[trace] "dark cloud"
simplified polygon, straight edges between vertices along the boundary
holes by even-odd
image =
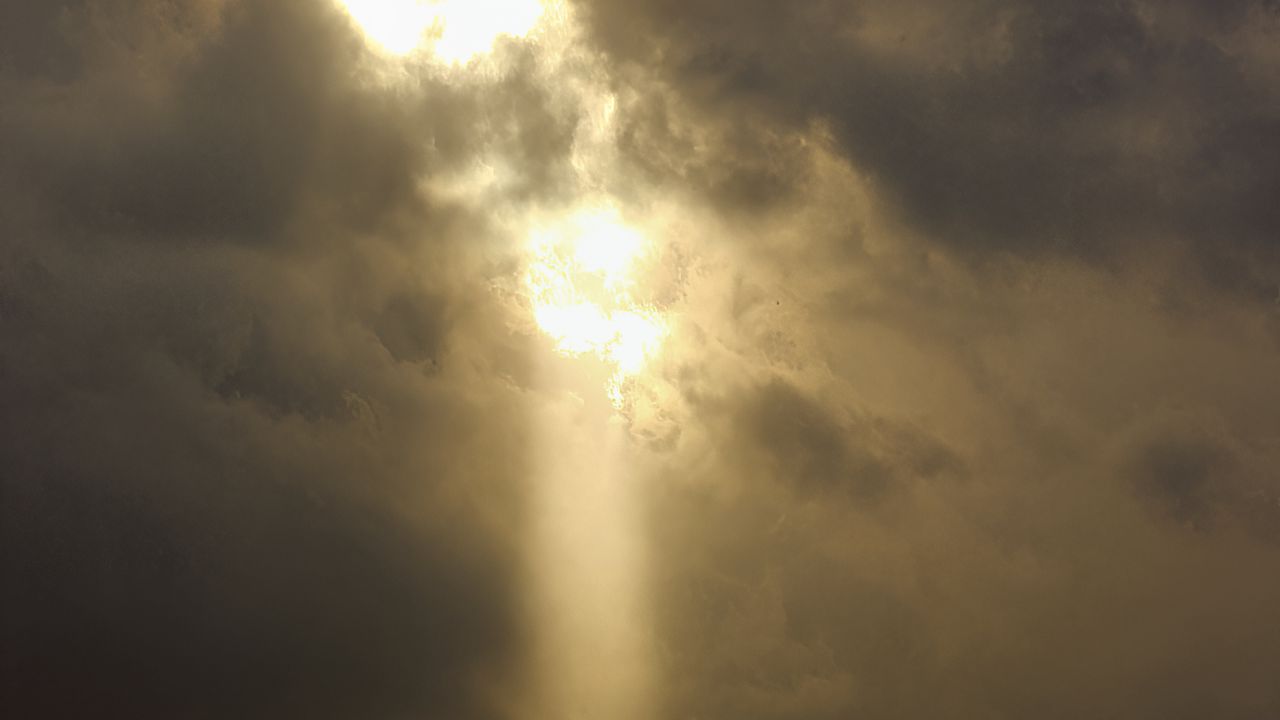
[[[8,716],[49,717],[493,717],[511,686],[523,643],[515,591],[524,455],[523,402],[505,381],[457,374],[471,362],[453,341],[495,311],[485,285],[490,255],[502,255],[485,220],[424,192],[422,179],[466,164],[486,141],[475,118],[517,90],[528,99],[504,112],[546,113],[525,72],[495,94],[478,85],[450,85],[426,75],[411,92],[382,85],[347,17],[325,2],[185,2],[8,3],[4,9],[0,156],[0,352],[3,573],[2,707]],[[554,144],[513,166],[518,175],[558,161]],[[508,353],[520,353],[520,339],[489,334]]]
[[[1235,527],[1264,541],[1280,540],[1280,506],[1275,497],[1276,487],[1265,461],[1255,457],[1232,438],[1210,428],[1189,426],[1184,422],[1148,430],[1135,439],[1127,462],[1121,466],[1122,473],[1132,484],[1134,491],[1158,517],[1193,532],[1212,532]]]
[[[1034,2],[928,3],[902,7],[899,3],[822,1],[787,5],[765,2],[603,2],[582,3],[600,46],[623,67],[656,67],[663,81],[714,124],[803,132],[814,122],[825,125],[856,168],[870,177],[902,217],[933,240],[965,254],[1003,251],[1040,256],[1051,252],[1107,261],[1151,245],[1186,247],[1217,283],[1266,299],[1275,295],[1279,218],[1270,199],[1280,191],[1274,70],[1246,36],[1254,31],[1274,39],[1277,8],[1270,2],[1152,4],[1132,2],[1070,6]],[[710,154],[702,174],[722,172],[761,191],[734,194],[740,206],[756,205],[786,193],[804,177],[795,171],[759,172],[783,156],[753,132],[729,141],[727,150]],[[643,110],[632,122],[635,134],[659,144],[672,140],[659,108]],[[635,142],[641,165],[653,164],[644,142]],[[669,163],[664,170],[687,176]]]
[[[887,492],[913,480],[931,480],[945,474],[953,479],[964,472],[959,460],[940,443],[910,427],[884,419],[867,417],[841,419],[835,412],[781,379],[773,379],[758,387],[731,392],[728,399],[700,399],[710,412],[707,421],[722,415],[726,432],[725,443],[742,443],[725,449],[727,455],[741,462],[743,473],[783,482],[802,495],[819,498],[833,496],[872,506]]]
[[[1209,520],[1216,502],[1214,485],[1216,477],[1225,470],[1228,460],[1221,448],[1193,441],[1181,444],[1171,439],[1145,447],[1136,459],[1133,473],[1138,491],[1148,496],[1175,520],[1193,527],[1203,527]]]

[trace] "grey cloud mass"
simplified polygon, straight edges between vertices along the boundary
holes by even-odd
[[[585,183],[636,218],[670,217],[649,291],[676,328],[622,413],[646,570],[639,630],[652,646],[648,718],[721,720],[853,718],[1280,718],[1280,161],[1280,5],[1268,0],[1201,2],[575,0],[577,56],[548,66],[536,36],[499,42],[496,73],[444,74],[411,60],[388,76],[347,16],[328,0],[10,0],[0,11],[0,715],[28,718],[562,718],[531,700],[539,634],[529,582],[540,467],[570,408],[607,404],[586,361],[554,359],[515,292],[525,241],[507,218],[573,206],[590,107],[565,88],[588,77],[615,93],[617,126],[608,173]],[[499,180],[468,186],[478,166]]]
[[[3,77],[3,253],[0,265],[3,401],[3,706],[14,717],[487,717],[497,710],[488,687],[501,685],[521,642],[513,597],[515,507],[522,463],[521,401],[501,385],[470,380],[451,371],[452,336],[484,315],[485,220],[422,195],[419,178],[466,157],[480,140],[469,128],[484,99],[473,89],[444,87],[401,98],[360,78],[361,42],[343,15],[322,2],[272,2],[7,4]]]
[[[760,186],[763,196],[743,200],[763,203],[799,179],[787,167],[785,148],[757,138],[818,122],[828,126],[841,151],[882,190],[885,202],[932,239],[967,253],[1057,253],[1106,260],[1153,245],[1183,247],[1202,273],[1222,284],[1264,299],[1275,298],[1278,217],[1272,199],[1280,190],[1275,51],[1276,5],[1268,2],[1091,3],[985,2],[739,2],[724,0],[637,3],[607,0],[583,4],[601,43],[619,65],[657,65],[666,85],[725,124],[752,127],[713,160],[736,169],[725,184]],[[635,119],[638,135],[664,134],[650,110]]]

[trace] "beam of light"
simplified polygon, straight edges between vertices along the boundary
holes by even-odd
[[[528,34],[542,18],[544,10],[541,0],[337,0],[370,42],[391,55],[405,56],[425,48],[438,59],[451,63],[465,63],[472,58],[489,52],[501,36],[522,37]]]
[[[513,717],[573,720],[644,720],[653,717],[655,652],[648,634],[653,622],[649,605],[643,498],[628,424],[620,418],[630,380],[644,371],[666,340],[668,325],[662,310],[645,301],[645,277],[655,250],[647,237],[626,221],[612,202],[583,200],[579,206],[552,218],[538,216],[536,208],[521,209],[516,227],[529,231],[520,294],[528,300],[533,320],[561,357],[593,357],[604,370],[604,393],[596,397],[601,375],[580,372],[579,363],[549,362],[545,369],[555,386],[590,390],[593,401],[577,404],[583,393],[568,393],[538,406],[534,429],[527,556],[530,647],[528,705]],[[381,55],[433,58],[443,63],[467,63],[488,53],[501,35],[522,36],[537,28],[538,67],[543,82],[557,95],[591,110],[575,133],[571,162],[584,197],[600,198],[593,191],[614,169],[616,102],[606,87],[582,72],[570,7],[556,0],[537,0],[338,0]],[[500,194],[508,160],[500,155],[483,159],[482,167],[443,186],[453,195],[481,207],[490,194]]]
[[[638,300],[636,265],[652,249],[641,234],[624,223],[615,208],[601,207],[579,211],[555,228],[538,230],[532,234],[526,283],[532,302],[534,318],[540,329],[554,341],[557,352],[567,356],[592,355],[608,364],[613,371],[607,391],[615,406],[622,407],[625,381],[639,373],[660,348],[669,331],[661,311]]]
[[[544,409],[538,425],[536,492],[532,493],[532,534],[527,547],[532,573],[529,598],[535,638],[534,693],[530,717],[570,720],[646,720],[652,717],[653,649],[648,634],[652,618],[648,595],[648,563],[644,530],[644,505],[638,477],[634,474],[628,432],[603,402],[586,408],[569,402]]]

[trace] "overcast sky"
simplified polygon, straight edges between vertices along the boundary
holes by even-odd
[[[0,714],[15,718],[238,718],[282,720],[736,720],[1080,718],[1263,720],[1280,716],[1280,10],[1275,0],[574,0],[452,62],[431,46],[392,53],[359,18],[355,0],[122,0],[0,0]],[[664,329],[635,368],[567,348],[537,312],[530,238],[596,216],[644,241],[626,301]]]

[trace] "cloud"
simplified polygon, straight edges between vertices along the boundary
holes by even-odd
[[[1258,37],[1275,37],[1275,8],[1265,3],[1123,3],[1102,8],[999,2],[971,4],[644,2],[580,2],[596,44],[631,91],[620,147],[632,172],[711,217],[684,241],[694,250],[683,320],[697,346],[674,348],[668,360],[676,419],[648,473],[654,492],[655,590],[670,716],[750,718],[1076,716],[1115,711],[1137,718],[1203,714],[1244,718],[1275,712],[1276,624],[1264,608],[1275,599],[1275,473],[1276,333],[1275,158],[1240,149],[1273,145],[1275,61],[1258,49]]]
[[[453,69],[372,54],[336,5],[303,0],[67,1],[0,7],[0,608],[4,709],[21,716],[356,718],[542,718],[539,691],[618,709],[647,692],[653,717],[1269,717],[1280,708],[1278,449],[1276,142],[1277,10],[1272,2],[1129,2],[1065,8],[1041,2],[940,3],[584,0],[573,4],[584,32],[499,41],[493,63]],[[611,421],[604,366],[551,356],[518,289],[524,226],[603,198],[655,244],[637,295],[663,312],[672,332]],[[599,673],[588,644],[548,648],[555,627],[587,635],[611,622],[626,625],[644,651]],[[540,656],[583,662],[552,688],[529,688]],[[573,618],[537,614],[561,600],[588,604]],[[592,515],[579,526],[547,515],[550,504]],[[588,481],[607,470],[627,479],[607,492]],[[589,504],[631,498],[617,518]],[[609,567],[607,578],[581,572],[586,557]],[[578,483],[547,489],[557,467]]]
[[[526,100],[507,112],[546,113],[526,74],[508,76],[502,89],[429,77],[409,91],[382,83],[346,17],[324,2],[49,3],[9,9],[3,64],[0,280],[0,375],[3,385],[3,704],[10,714],[223,717],[494,717],[512,689],[523,642],[516,591],[526,407],[518,389],[502,376],[470,373],[474,358],[523,352],[524,337],[504,331],[487,276],[506,251],[484,216],[425,190],[424,179],[466,167],[490,138],[480,128],[479,113],[521,91]],[[557,160],[554,139],[520,157],[516,172],[544,176]]]
[[[774,132],[801,131],[815,121],[828,127],[841,152],[867,177],[904,220],[951,250],[981,257],[1004,251],[1024,255],[1062,254],[1104,262],[1153,248],[1183,247],[1216,283],[1268,300],[1276,294],[1275,264],[1277,160],[1267,149],[1276,146],[1274,63],[1258,56],[1256,34],[1275,36],[1276,10],[1270,3],[1126,3],[1065,9],[1054,3],[986,2],[967,5],[821,2],[786,8],[763,2],[634,3],[605,1],[582,3],[600,45],[620,67],[656,67],[664,84],[715,122],[739,128],[766,123]],[[708,161],[746,183],[759,176],[739,164],[761,165],[781,156],[748,132]],[[767,185],[766,196],[783,195],[803,177],[785,170]],[[633,121],[637,134],[662,142],[652,109]],[[743,195],[741,205],[759,204],[763,198]]]

